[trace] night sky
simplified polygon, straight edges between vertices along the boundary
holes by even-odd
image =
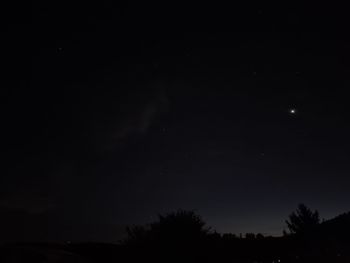
[[[29,10],[24,10],[9,22],[5,61],[8,71],[1,93],[1,142],[2,156],[0,193],[1,241],[12,241],[117,241],[123,234],[125,225],[147,223],[155,219],[157,214],[180,209],[194,209],[210,225],[219,232],[247,233],[258,232],[268,235],[281,235],[288,215],[301,201],[316,210],[326,219],[350,210],[349,100],[350,70],[350,44],[345,9],[326,6],[268,6],[264,5],[226,6],[150,5],[127,5],[109,4],[74,6],[67,2],[53,4],[37,3]]]

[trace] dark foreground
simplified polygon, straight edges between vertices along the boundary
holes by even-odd
[[[0,262],[6,263],[19,262],[34,262],[38,263],[43,262],[92,262],[190,262],[221,262],[244,263],[242,262],[268,263],[296,262],[303,263],[305,262],[350,263],[350,246],[347,244],[341,245],[337,244],[329,245],[325,247],[320,244],[315,245],[311,244],[296,244],[290,246],[291,242],[282,238],[272,238],[261,242],[249,240],[234,241],[223,244],[215,244],[215,241],[210,245],[184,247],[180,246],[169,247],[160,245],[156,246],[129,246],[109,244],[83,243],[85,244],[10,244],[1,246]]]

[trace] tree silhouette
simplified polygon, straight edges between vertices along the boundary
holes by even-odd
[[[166,214],[167,215],[158,215],[158,220],[145,226],[137,226],[127,227],[127,237],[124,241],[124,243],[131,244],[155,244],[155,243],[163,245],[172,244],[179,244],[183,245],[201,241],[210,233],[210,228],[205,226],[206,224],[199,215],[196,215],[193,211],[179,210],[178,211]]]
[[[307,207],[307,206],[303,204],[299,204],[297,210],[291,214],[289,216],[289,220],[285,221],[289,230],[291,234],[302,234],[312,230],[317,226],[320,224],[320,220],[318,211],[316,209],[314,212]]]

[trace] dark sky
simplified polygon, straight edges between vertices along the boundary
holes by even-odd
[[[157,214],[181,208],[194,210],[219,232],[281,234],[288,215],[300,201],[320,211],[321,217],[329,218],[350,210],[349,147],[349,70],[350,48],[345,9],[322,6],[268,6],[262,5],[232,6],[140,5],[133,6],[112,4],[73,6],[69,2],[55,4],[37,3],[29,10],[23,10],[9,21],[5,60],[8,70],[6,84],[1,90],[1,117],[3,164],[1,168],[0,200],[1,240],[68,240],[117,241],[127,224],[142,224],[154,220]]]

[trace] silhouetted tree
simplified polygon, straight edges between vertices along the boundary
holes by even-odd
[[[163,245],[172,244],[181,244],[181,245],[198,242],[208,236],[210,228],[205,226],[206,224],[199,215],[196,215],[193,211],[179,210],[178,211],[166,214],[167,215],[158,215],[158,220],[145,226],[133,226],[127,228],[127,237],[124,241],[124,243],[131,244],[138,244],[155,243]]]
[[[313,211],[303,204],[299,204],[297,210],[291,214],[289,216],[289,220],[285,221],[289,230],[291,234],[301,234],[309,231],[313,229],[320,224],[320,220],[318,211],[317,210]]]

